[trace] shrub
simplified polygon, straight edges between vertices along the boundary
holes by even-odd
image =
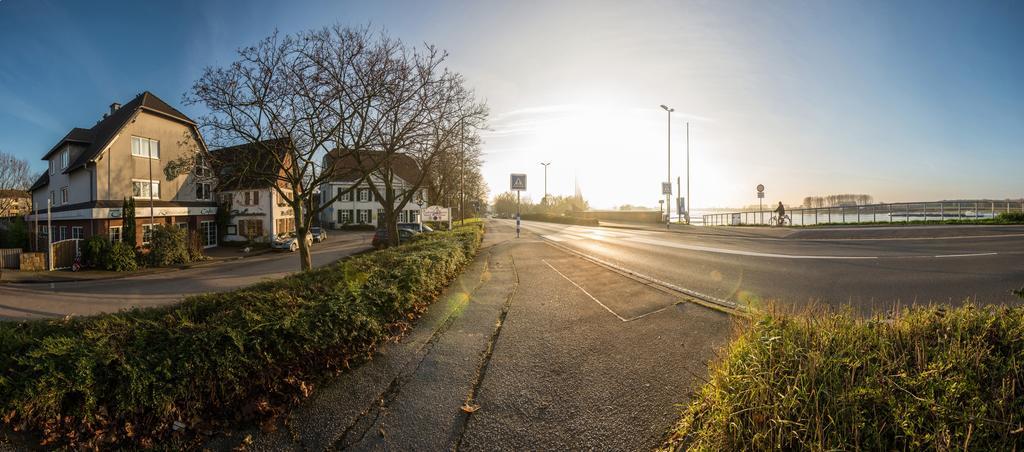
[[[146,247],[148,251],[146,258],[147,264],[154,267],[161,267],[184,264],[190,262],[190,254],[186,230],[173,225],[155,225],[151,232],[150,242]]]
[[[998,215],[996,219],[1001,222],[1010,223],[1024,223],[1024,211],[1020,212],[1005,212]]]
[[[381,251],[351,257],[337,264],[225,293],[192,296],[177,305],[73,319],[0,323],[0,411],[3,422],[40,431],[71,448],[113,449],[145,446],[168,439],[175,420],[193,428],[260,415],[260,407],[276,407],[307,395],[312,381],[347,367],[373,352],[376,345],[403,330],[471,260],[482,235],[482,228],[467,228],[450,233],[428,234],[414,242]],[[119,242],[113,248],[128,248]]]
[[[85,265],[91,267],[105,267],[107,256],[110,251],[111,245],[107,237],[100,235],[94,235],[85,240],[82,255]]]
[[[884,450],[1021,450],[1024,443],[1020,430],[1024,415],[1024,307],[976,307],[971,305],[951,310],[936,307],[907,310],[894,319],[861,319],[845,314],[818,316],[765,315],[753,322],[727,349],[721,360],[712,366],[710,381],[697,393],[665,448],[673,450],[830,450],[861,449]]]
[[[106,270],[115,271],[134,271],[138,269],[138,265],[136,259],[135,250],[128,244],[124,242],[115,242],[110,247],[103,262],[103,266]]]
[[[193,230],[189,232],[187,239],[188,241],[188,253],[189,261],[199,261],[206,258],[205,254],[198,232]]]

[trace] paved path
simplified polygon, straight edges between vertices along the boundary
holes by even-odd
[[[372,360],[335,380],[297,409],[271,433],[254,429],[219,438],[208,447],[228,451],[251,434],[251,450],[647,450],[659,443],[665,431],[678,419],[678,404],[688,402],[688,393],[706,373],[706,363],[732,330],[732,319],[726,314],[694,304],[556,248],[532,233],[515,240],[509,225],[491,223],[479,258],[401,342],[384,346]]]
[[[230,290],[268,279],[276,279],[297,271],[299,267],[298,253],[274,252],[258,256],[181,270],[134,277],[104,280],[35,284],[0,284],[0,318],[14,319],[48,317],[62,317],[69,314],[84,315],[115,311],[136,306],[155,306],[176,302],[186,295]],[[371,233],[362,232],[334,232],[326,242],[314,245],[312,254],[314,266],[323,266],[349,255],[370,248]]]

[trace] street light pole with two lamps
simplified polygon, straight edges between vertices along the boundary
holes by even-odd
[[[548,167],[551,163],[550,161],[548,162],[540,162],[540,164],[544,166],[544,192],[542,200],[542,204],[546,206],[547,204],[547,199],[548,195],[547,188],[547,171]]]
[[[674,108],[662,104],[661,108],[667,112],[668,116],[668,148],[667,171],[667,178],[666,180],[669,188],[667,193],[665,194],[666,198],[666,206],[665,213],[666,225],[670,224],[671,214],[671,115],[674,110]]]

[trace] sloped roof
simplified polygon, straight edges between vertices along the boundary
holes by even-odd
[[[87,163],[96,159],[113,138],[138,111],[142,110],[160,115],[194,126],[194,121],[153,94],[148,91],[144,91],[89,129],[77,128],[73,129],[42,157],[43,161],[47,159],[62,146],[66,143],[71,142],[85,144],[87,148],[63,172],[68,173],[83,166]]]
[[[279,181],[277,175],[281,170],[281,162],[285,161],[288,145],[288,138],[282,138],[228,147],[211,151],[212,165],[218,178],[217,190],[240,190],[269,188]],[[276,157],[271,153],[278,152]]]
[[[49,176],[47,171],[43,171],[43,172],[30,187],[29,190],[30,192],[42,187],[46,186],[49,182]]]
[[[360,166],[367,170],[374,168],[378,164],[383,164],[388,155],[381,151],[364,151],[360,153],[358,161],[353,153],[336,149],[328,153],[325,159],[325,166],[329,168],[333,167],[335,173],[334,180],[357,180],[363,175]],[[396,176],[409,183],[415,183],[420,177],[420,168],[414,159],[405,154],[391,154],[390,166]]]

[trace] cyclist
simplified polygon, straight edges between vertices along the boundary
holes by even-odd
[[[785,209],[782,202],[780,201],[776,210],[775,209],[777,220],[777,225],[784,225],[785,217]]]

